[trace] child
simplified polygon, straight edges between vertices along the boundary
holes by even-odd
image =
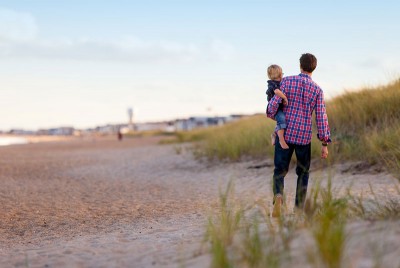
[[[274,95],[278,96],[283,99],[283,104],[281,103],[277,112],[275,116],[275,120],[277,121],[277,130],[278,128],[277,134],[279,138],[279,143],[283,149],[288,149],[289,147],[286,142],[284,138],[284,132],[287,126],[286,123],[285,116],[283,112],[283,105],[288,105],[288,101],[286,96],[279,90],[281,80],[283,75],[281,67],[277,65],[270,65],[267,70],[267,74],[270,80],[268,80],[268,88],[266,92],[267,96],[267,100],[270,101]],[[272,144],[275,144],[276,133],[271,134]]]

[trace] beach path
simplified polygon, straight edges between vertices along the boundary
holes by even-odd
[[[271,180],[273,168],[271,160],[230,163],[208,163],[195,160],[188,145],[159,145],[159,137],[125,139],[121,142],[108,138],[42,143],[1,147],[0,154],[0,267],[209,267],[210,261],[206,244],[202,243],[208,218],[218,205],[219,188],[224,190],[229,180],[234,180],[236,198],[248,204],[262,203],[270,208],[271,194]],[[373,183],[376,194],[383,196],[399,196],[392,186],[392,178],[389,174],[372,172],[352,174],[344,171],[332,176],[335,187],[343,194],[349,185],[356,194],[362,193],[369,194],[369,182]],[[289,207],[293,205],[295,175],[292,167],[284,185]],[[386,236],[395,237],[391,232],[398,232],[392,228],[390,233],[382,233],[387,227],[381,227],[379,237],[384,240]],[[327,175],[317,170],[312,172],[312,178]]]
[[[126,139],[121,142],[109,139],[43,143],[11,146],[0,148],[0,179],[2,183],[0,190],[0,218],[1,222],[0,235],[0,266],[42,267],[79,266],[107,267],[133,265],[137,267],[157,265],[175,266],[185,259],[193,259],[193,254],[200,250],[208,214],[218,195],[218,180],[232,176],[234,171],[216,167],[208,168],[193,159],[190,152],[177,153],[176,146],[172,145],[161,146],[157,145],[159,138]]]

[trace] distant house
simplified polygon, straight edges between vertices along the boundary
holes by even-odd
[[[35,133],[34,131],[30,131],[21,129],[11,129],[8,133],[8,134],[17,135],[34,135]]]
[[[170,125],[168,122],[151,122],[149,123],[139,123],[135,124],[135,130],[138,131],[153,131],[155,130],[168,131],[168,129]]]
[[[48,135],[66,136],[70,136],[74,134],[75,129],[72,127],[60,127],[58,128],[53,128],[48,130]]]
[[[173,121],[138,123],[134,124],[134,130],[139,131],[152,131],[157,130],[169,132],[180,131],[187,131],[198,128],[203,128],[223,125],[229,122],[237,120],[245,116],[236,114],[236,115],[210,117],[191,117],[184,119],[178,119]],[[31,131],[27,131],[20,129],[14,129],[8,132],[9,134],[24,135],[59,135],[68,136],[72,135],[79,136],[84,136],[96,134],[105,135],[112,135],[116,134],[120,131],[123,133],[127,133],[131,131],[127,124],[106,124],[108,125],[98,126],[94,128],[90,128],[83,130],[77,130],[72,127],[62,127],[47,129],[41,129],[35,132]]]
[[[231,120],[234,120],[227,117],[191,117],[187,119],[179,119],[174,122],[175,130],[179,131],[186,131],[191,130],[197,128],[203,128],[213,126],[218,126],[222,125]]]
[[[96,132],[100,134],[114,134],[118,133],[119,130],[123,128],[125,128],[128,126],[125,124],[110,124],[103,126],[99,126],[94,129],[94,132]]]

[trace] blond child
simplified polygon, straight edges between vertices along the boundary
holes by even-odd
[[[286,142],[284,138],[284,133],[287,126],[285,116],[283,112],[283,105],[288,105],[288,101],[286,96],[282,92],[279,88],[280,88],[280,82],[283,76],[282,69],[280,66],[274,64],[268,67],[267,72],[268,78],[271,80],[268,80],[268,88],[266,92],[268,103],[275,94],[282,99],[282,103],[281,103],[277,112],[275,116],[275,120],[277,121],[277,125],[276,132],[279,138],[279,142],[280,146],[284,149],[288,149],[289,147]],[[271,134],[272,145],[274,145],[276,136],[275,132]]]

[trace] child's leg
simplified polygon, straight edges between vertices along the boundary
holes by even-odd
[[[276,135],[276,134],[274,131],[271,135],[271,145],[275,145]]]
[[[279,138],[279,142],[282,148],[284,149],[288,149],[289,147],[286,142],[284,138],[284,129],[279,129],[277,132],[277,134]]]
[[[277,122],[277,126],[279,130],[278,129],[277,134],[279,138],[279,142],[282,148],[284,149],[288,149],[289,147],[286,142],[284,138],[284,132],[287,126],[286,123],[285,116],[282,110],[278,110],[276,115],[275,118]]]

